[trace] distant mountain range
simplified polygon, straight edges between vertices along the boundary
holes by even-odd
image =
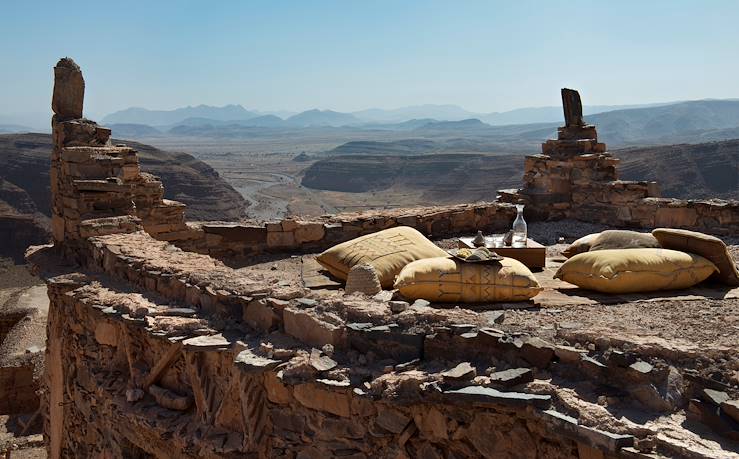
[[[105,116],[103,123],[113,128],[115,134],[125,138],[142,139],[168,136],[236,139],[253,137],[283,131],[319,129],[349,138],[353,136],[382,138],[383,131],[393,131],[391,138],[396,139],[405,132],[409,138],[464,138],[472,151],[516,151],[529,152],[545,139],[555,135],[557,126],[562,124],[561,107],[524,108],[501,113],[475,114],[453,105],[423,105],[390,110],[372,109],[349,113],[313,109],[284,118],[246,109],[239,105],[216,107],[201,105],[173,110],[149,110],[142,108],[131,108]],[[739,138],[739,99],[691,101],[637,106],[588,106],[584,108],[586,121],[597,125],[600,138],[613,147],[624,146],[693,143]],[[24,125],[0,124],[0,132],[22,132],[30,130]]]
[[[151,110],[139,107],[133,107],[123,110],[115,112],[106,116],[101,120],[103,124],[143,124],[153,126],[160,126],[177,124],[189,118],[202,118],[222,121],[233,120],[244,120],[260,116],[257,114],[245,109],[240,105],[228,105],[221,107],[216,107],[204,105],[200,105],[194,107],[190,106],[171,110]]]

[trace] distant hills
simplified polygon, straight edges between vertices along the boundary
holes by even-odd
[[[391,109],[374,108],[347,113],[328,110],[313,109],[288,116],[279,117],[274,113],[264,113],[254,110],[248,110],[240,105],[228,105],[221,107],[202,105],[171,110],[150,110],[138,107],[134,107],[112,113],[101,119],[104,124],[142,124],[158,127],[180,125],[180,124],[193,125],[188,120],[196,119],[218,121],[247,126],[258,126],[264,124],[264,120],[256,119],[269,114],[272,121],[269,126],[277,126],[276,120],[282,121],[286,127],[328,126],[337,127],[351,125],[392,125],[422,119],[438,121],[460,121],[470,119],[478,119],[486,124],[497,125],[556,122],[562,119],[562,107],[536,107],[522,108],[503,112],[483,113],[470,112],[456,105],[425,104]],[[660,104],[644,105],[584,106],[585,115],[616,110],[649,107]]]
[[[164,184],[166,198],[180,201],[188,205],[187,218],[194,220],[238,220],[245,215],[247,204],[243,197],[210,166],[188,154],[163,151],[148,145],[127,141],[127,144],[137,149],[143,171],[159,176]],[[7,193],[5,198],[0,192],[0,202],[4,200],[11,207],[22,213],[38,212],[50,217],[51,198],[49,173],[52,144],[50,134],[0,134],[0,183],[4,182],[6,190],[21,190],[13,194]]]
[[[228,105],[221,107],[216,107],[205,105],[199,105],[194,107],[190,106],[171,110],[150,110],[145,108],[133,107],[112,113],[104,117],[101,121],[104,124],[143,124],[153,126],[164,126],[177,124],[189,118],[203,118],[222,121],[233,120],[245,120],[259,116],[257,113],[246,110],[240,105]]]
[[[422,141],[412,144],[401,141],[390,143],[389,154],[381,155],[375,143],[354,142],[337,148],[335,152],[340,154],[317,161],[307,168],[302,179],[302,185],[315,189],[348,192],[364,192],[418,190],[423,191],[425,197],[442,203],[465,202],[493,198],[497,189],[520,187],[524,163],[521,155],[455,154],[418,154],[439,147],[437,142]],[[663,196],[695,199],[715,197],[739,200],[739,140],[691,145],[676,145],[619,150],[614,154],[621,159],[620,172],[624,180],[657,180],[660,184]]]
[[[555,135],[557,126],[562,124],[561,107],[524,108],[501,113],[475,114],[453,105],[423,105],[390,110],[372,109],[349,113],[326,110],[309,110],[283,118],[274,114],[266,114],[248,110],[239,105],[216,107],[201,105],[168,111],[131,108],[104,117],[104,124],[114,127],[114,133],[125,138],[142,139],[172,136],[235,139],[278,134],[291,135],[290,131],[318,129],[324,135],[345,141],[354,139],[395,140],[402,136],[412,139],[430,139],[443,142],[453,138],[465,140],[452,143],[452,151],[444,146],[435,146],[432,152],[456,151],[462,145],[464,151],[531,152],[538,149],[538,144]],[[629,146],[708,142],[739,138],[739,99],[689,101],[638,106],[585,106],[585,121],[597,125],[600,138],[612,148]],[[29,130],[22,125],[0,124],[0,132],[20,132]],[[605,110],[597,113],[590,113],[595,110]]]

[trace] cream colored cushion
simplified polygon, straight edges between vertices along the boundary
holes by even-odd
[[[721,282],[731,286],[739,286],[739,271],[736,264],[723,241],[716,237],[697,232],[680,229],[658,228],[651,232],[664,248],[683,251],[696,254],[706,258],[715,264],[719,271],[713,277]]]
[[[661,248],[659,242],[652,234],[626,230],[607,230],[600,233],[592,242],[588,251],[624,249],[645,248]]]
[[[566,261],[559,269],[554,277],[586,289],[609,293],[627,293],[681,289],[690,287],[704,280],[718,270],[713,263],[701,256],[673,250],[649,248],[593,251],[579,254]]]
[[[412,300],[421,299],[436,302],[469,302],[526,301],[542,291],[539,284],[529,269],[519,261],[509,258],[504,258],[498,263],[487,264],[477,263],[467,263],[447,257],[418,260],[409,264],[400,272],[394,286],[405,297]]]
[[[354,239],[337,245],[325,251],[317,257],[317,261],[333,275],[339,279],[346,280],[349,270],[354,266],[361,263],[367,263],[374,267],[378,275],[383,288],[391,288],[395,277],[410,262],[426,258],[446,256],[446,252],[431,242],[419,232],[413,228],[402,226],[381,231]]]
[[[601,234],[599,233],[592,233],[576,240],[566,249],[562,253],[565,257],[570,258],[580,253],[589,251],[593,241]]]

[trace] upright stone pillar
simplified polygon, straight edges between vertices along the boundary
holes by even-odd
[[[599,142],[595,126],[586,124],[583,119],[581,99],[577,91],[563,87],[561,91],[565,121],[565,125],[558,128],[557,140],[550,139],[542,144],[542,154],[525,157],[523,188],[519,190],[501,190],[499,199],[509,202],[523,201],[527,203],[528,215],[537,219],[557,219],[570,218],[587,221],[625,225],[632,225],[633,217],[630,209],[638,206],[642,199],[659,194],[654,182],[626,182],[618,180],[617,164],[619,160],[606,151],[606,144]]]
[[[52,118],[53,146],[50,175],[52,196],[52,232],[55,243],[60,243],[91,236],[140,229],[140,223],[154,237],[171,240],[188,231],[184,218],[185,205],[163,199],[164,188],[158,178],[141,172],[136,151],[127,146],[111,146],[110,141],[111,130],[83,117],[84,90],[85,84],[80,67],[70,58],[62,58],[54,68],[54,87],[51,106],[55,114]]]
[[[599,142],[595,126],[586,124],[583,119],[581,99],[578,92],[572,89],[562,88],[562,96],[565,125],[559,128],[557,140],[551,139],[542,144],[542,155],[527,156],[525,161],[524,186],[520,194],[528,204],[528,210],[538,218],[567,218],[575,198],[585,186],[587,189],[592,182],[608,182],[618,179],[615,164],[619,161],[606,152],[606,145]]]

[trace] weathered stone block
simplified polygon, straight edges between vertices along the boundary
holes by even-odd
[[[333,390],[328,390],[323,388],[317,383],[297,384],[293,390],[294,397],[305,407],[326,412],[343,417],[350,417],[350,396],[346,392]]]
[[[320,319],[309,312],[291,308],[285,308],[283,312],[284,329],[286,333],[309,345],[320,348],[329,343],[335,347],[342,347],[345,343],[345,337],[344,328],[331,324]]]
[[[293,232],[281,232],[271,231],[267,233],[267,238],[266,238],[268,247],[273,248],[293,248],[296,244],[295,237]]]

